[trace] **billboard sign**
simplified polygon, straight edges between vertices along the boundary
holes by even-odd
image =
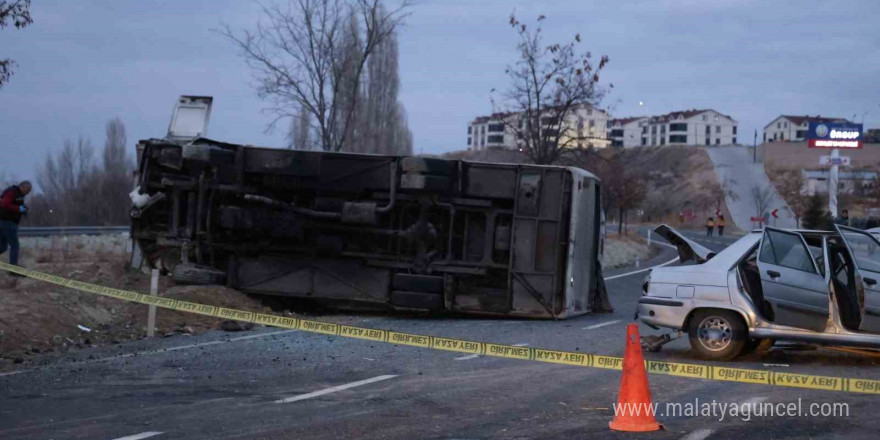
[[[807,139],[809,148],[821,148],[858,149],[863,147],[863,124],[810,122]]]

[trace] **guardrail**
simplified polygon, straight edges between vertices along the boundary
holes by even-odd
[[[19,228],[19,236],[26,237],[40,237],[62,235],[100,235],[121,234],[130,232],[130,226],[52,226],[50,227],[23,227]]]

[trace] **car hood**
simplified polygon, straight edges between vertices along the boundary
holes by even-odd
[[[676,247],[679,254],[679,258],[681,262],[693,261],[697,264],[704,263],[716,255],[717,253],[705,247],[686,237],[678,231],[668,225],[664,224],[654,229],[654,232],[664,238]]]

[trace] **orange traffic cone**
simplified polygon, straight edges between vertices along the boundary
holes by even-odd
[[[623,362],[623,369],[621,385],[618,398],[618,407],[614,419],[609,424],[610,428],[617,431],[638,432],[654,431],[662,429],[662,425],[657,422],[652,411],[652,400],[646,371],[642,354],[637,323],[629,323],[627,327],[626,344]]]

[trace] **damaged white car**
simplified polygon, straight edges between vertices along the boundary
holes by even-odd
[[[835,231],[792,230],[769,227],[749,233],[717,254],[691,240],[667,225],[661,225],[654,230],[677,247],[682,262],[693,261],[691,265],[654,268],[643,283],[643,295],[639,301],[637,317],[653,328],[663,327],[688,332],[691,348],[701,358],[713,360],[729,360],[764,345],[769,346],[776,340],[798,341],[816,344],[880,348],[880,243],[875,236],[864,231],[837,225]]]

